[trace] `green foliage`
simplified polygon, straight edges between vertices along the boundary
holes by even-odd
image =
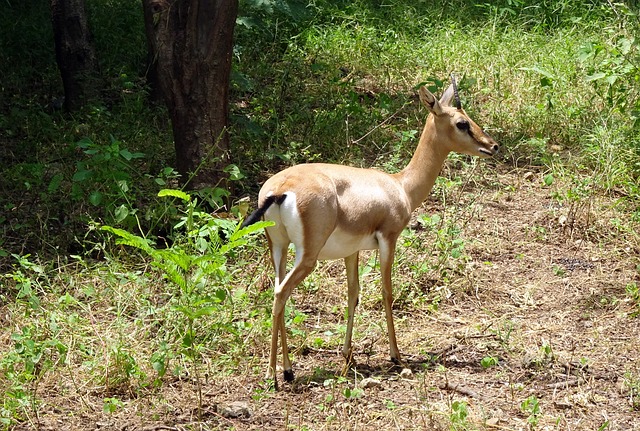
[[[25,316],[32,322],[14,330],[11,334],[12,349],[0,356],[0,379],[3,383],[2,388],[3,402],[0,406],[0,424],[7,427],[17,421],[22,421],[37,414],[38,406],[38,384],[45,374],[64,363],[69,348],[60,338],[60,329],[54,315],[47,316],[41,305],[41,283],[47,282],[43,267],[31,262],[27,256],[14,256],[20,267],[2,277],[12,283],[12,290],[15,294],[16,304],[23,307]],[[2,286],[10,286],[2,282]]]
[[[221,219],[199,209],[197,200],[181,190],[164,190],[159,192],[160,197],[180,199],[184,206],[180,220],[174,228],[175,236],[170,247],[160,249],[151,240],[111,226],[102,226],[102,230],[115,235],[117,244],[133,247],[142,251],[151,258],[151,263],[174,288],[171,296],[176,299],[171,308],[185,319],[183,326],[179,331],[184,354],[193,361],[199,358],[199,349],[203,339],[215,339],[217,332],[233,330],[229,325],[232,316],[228,316],[224,306],[225,301],[230,299],[227,285],[231,274],[227,270],[227,261],[236,249],[247,244],[248,236],[272,224],[268,222],[260,222],[241,229],[231,220]],[[195,322],[206,316],[216,316],[217,322],[202,338],[196,332]],[[166,372],[168,356],[161,349],[154,361],[154,366],[160,374]]]
[[[78,200],[85,200],[90,204],[96,207],[104,207],[116,222],[121,222],[128,216],[129,210],[124,207],[116,207],[119,200],[127,199],[135,169],[131,162],[144,157],[143,153],[132,153],[125,148],[121,148],[122,143],[112,137],[109,145],[99,145],[87,138],[80,140],[75,146],[84,153],[86,158],[77,162],[76,171],[72,178],[71,198]],[[59,188],[60,176],[55,176],[49,186],[49,191]]]
[[[34,410],[37,402],[36,395],[37,381],[48,371],[55,367],[58,361],[63,360],[67,349],[65,345],[53,336],[40,328],[34,326],[22,327],[20,332],[13,333],[11,337],[15,347],[11,353],[3,357],[0,366],[5,378],[12,384],[8,394],[12,403],[16,401],[29,401]],[[24,403],[20,402],[21,407],[25,407]]]
[[[624,387],[622,387],[628,391],[630,407],[635,411],[640,411],[640,377],[635,373],[629,371],[624,373],[623,378]]]
[[[531,395],[521,403],[520,407],[522,412],[528,415],[527,420],[530,430],[534,430],[539,422],[541,411],[540,405],[538,400],[535,395]]]
[[[451,407],[450,419],[451,423],[450,428],[451,431],[461,431],[470,429],[470,425],[468,422],[467,418],[469,414],[468,410],[468,406],[466,402],[457,400],[452,402]]]
[[[356,399],[361,398],[364,392],[363,389],[358,387],[352,388],[348,387],[345,387],[343,391],[343,396],[348,400]]]
[[[103,407],[103,411],[106,413],[112,413],[116,412],[119,408],[123,407],[124,403],[118,399],[114,397],[109,397],[104,399]]]
[[[626,293],[630,300],[632,305],[632,311],[629,313],[630,317],[636,317],[640,316],[640,289],[636,282],[631,282],[626,285],[625,289]]]
[[[483,357],[480,363],[483,369],[487,369],[497,365],[498,363],[498,358],[491,356],[486,356],[484,357]]]
[[[606,43],[591,41],[586,42],[579,50],[578,57],[585,67],[587,75],[584,79],[593,85],[598,93],[606,102],[608,106],[615,108],[637,127],[640,116],[640,90],[638,84],[640,80],[640,55],[639,42],[634,36],[618,35],[614,33],[610,42]],[[620,4],[621,11],[634,19],[638,16],[625,6]]]

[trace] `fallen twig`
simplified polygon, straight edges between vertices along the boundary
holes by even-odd
[[[458,385],[451,384],[450,382],[446,382],[440,389],[444,390],[448,390],[460,393],[460,394],[464,395],[481,400],[486,399],[482,395],[468,388]]]
[[[567,379],[567,380],[560,382],[552,383],[544,385],[544,388],[551,389],[555,389],[577,385],[579,383],[579,379],[577,377],[575,378]]]

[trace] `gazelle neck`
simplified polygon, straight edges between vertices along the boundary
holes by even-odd
[[[411,160],[407,166],[400,172],[396,174],[409,198],[412,211],[416,209],[428,196],[440,172],[449,151],[443,148],[438,141],[438,135],[434,119],[432,113],[428,117],[417,147]]]

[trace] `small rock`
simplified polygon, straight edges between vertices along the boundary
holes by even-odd
[[[553,152],[560,152],[564,150],[564,147],[559,145],[551,145],[550,148]]]
[[[487,419],[486,424],[488,426],[494,427],[498,427],[500,420],[499,418],[489,418],[491,419]]]
[[[565,215],[561,215],[558,219],[558,224],[563,227],[566,225],[567,221],[567,216]]]
[[[381,385],[381,381],[374,378],[369,377],[364,379],[360,381],[360,387],[365,389],[372,388],[380,387]]]
[[[249,418],[252,414],[248,403],[243,401],[236,401],[226,405],[219,406],[218,410],[219,414],[226,418]]]
[[[527,171],[523,176],[524,179],[526,180],[533,181],[534,177],[534,173],[530,171]]]
[[[406,379],[410,379],[413,377],[413,373],[411,369],[405,368],[401,371],[400,376],[400,377]]]

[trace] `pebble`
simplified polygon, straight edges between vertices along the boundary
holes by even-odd
[[[373,388],[380,387],[381,385],[381,381],[374,378],[373,378],[367,377],[369,378],[364,378],[360,383],[360,387],[365,389],[369,388]]]
[[[236,401],[226,405],[219,406],[218,409],[219,414],[226,418],[247,418],[251,417],[252,413],[248,403],[243,401]]]
[[[404,379],[410,379],[413,377],[413,373],[411,369],[405,368],[400,372],[400,377]]]

